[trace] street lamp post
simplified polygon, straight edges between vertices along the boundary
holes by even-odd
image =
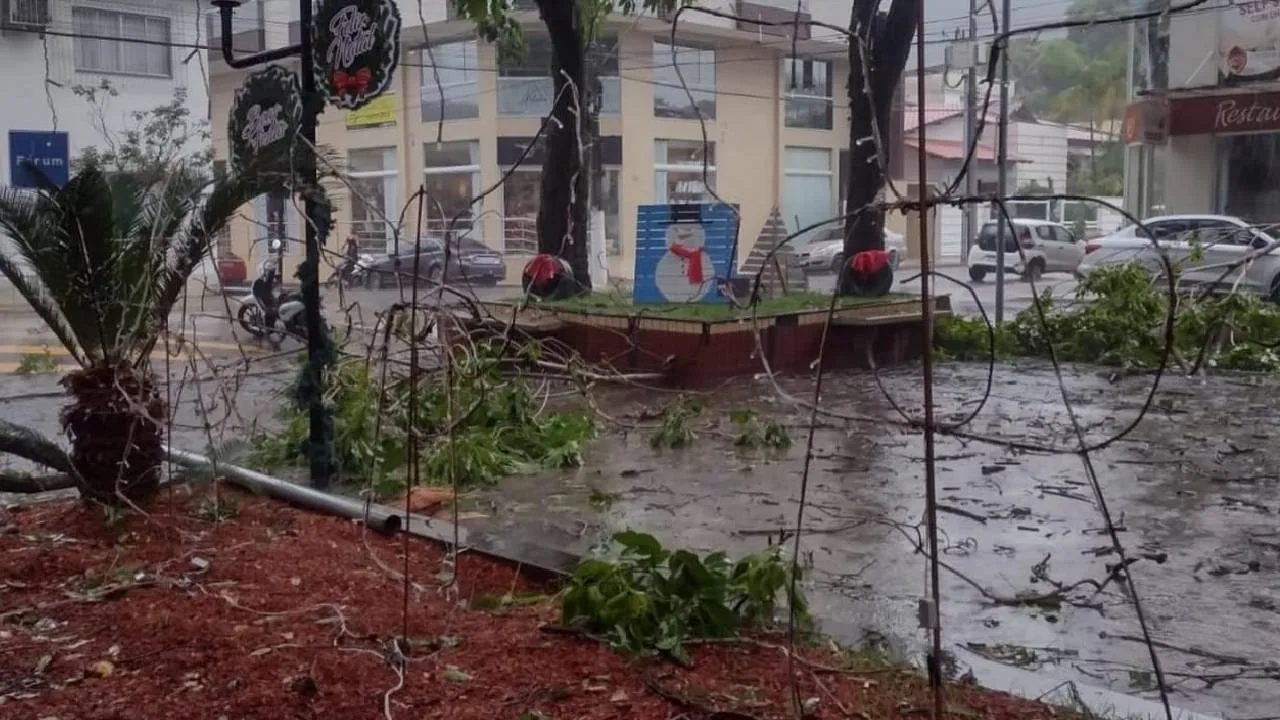
[[[233,69],[245,69],[297,56],[301,61],[300,78],[303,109],[299,133],[308,150],[315,147],[317,115],[321,107],[317,93],[312,45],[313,0],[299,0],[299,43],[264,51],[236,59],[233,46],[233,13],[244,0],[212,0],[219,10],[221,31],[221,52],[225,63]],[[306,266],[314,270],[303,273],[301,286],[306,324],[308,357],[313,362],[325,352],[326,339],[320,309],[319,277],[320,249],[314,218],[317,211],[314,193],[304,193],[304,210],[306,217],[304,241]],[[334,471],[330,453],[317,450],[331,446],[332,437],[323,402],[323,377],[317,371],[313,379],[317,386],[309,399],[310,481],[316,489],[327,489]],[[314,188],[318,181],[316,162],[308,161],[302,164],[300,181],[305,187]]]

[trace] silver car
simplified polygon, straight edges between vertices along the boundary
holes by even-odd
[[[806,273],[838,273],[844,261],[844,232],[842,227],[829,227],[821,229],[806,241],[797,246],[797,261]],[[906,251],[906,245],[903,236],[889,230],[885,230],[885,251],[889,253],[889,261],[892,269],[896,272]]]
[[[1114,233],[1088,242],[1085,248],[1086,254],[1078,269],[1078,275],[1084,276],[1100,267],[1135,262],[1145,266],[1155,277],[1163,274],[1164,266],[1159,257],[1162,251],[1179,270],[1179,286],[1207,286],[1217,290],[1242,289],[1280,302],[1280,253],[1275,252],[1278,244],[1274,227],[1255,227],[1239,217],[1206,214],[1157,216],[1144,220],[1146,231],[1136,224],[1126,226]]]
[[[971,280],[979,283],[989,274],[995,274],[999,263],[998,246],[1002,238],[1005,247],[1003,261],[1006,273],[1021,275],[1030,282],[1049,272],[1074,272],[1085,254],[1083,245],[1063,224],[1035,219],[1015,218],[1008,221],[989,221],[984,224],[970,249],[968,267]]]

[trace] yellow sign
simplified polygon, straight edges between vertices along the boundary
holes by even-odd
[[[396,96],[392,94],[384,94],[374,99],[364,107],[356,110],[346,112],[346,126],[350,128],[367,127],[385,125],[395,125],[399,109]]]

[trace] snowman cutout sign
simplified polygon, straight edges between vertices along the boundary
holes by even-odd
[[[654,281],[657,289],[668,302],[686,303],[700,301],[715,285],[715,267],[710,255],[705,251],[706,240],[705,229],[700,222],[676,222],[667,227],[665,236],[666,254],[658,261],[655,271]]]

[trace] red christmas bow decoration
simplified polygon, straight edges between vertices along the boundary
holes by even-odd
[[[340,70],[334,71],[332,78],[334,85],[340,94],[357,93],[363,93],[372,81],[371,71],[367,68],[362,68],[354,73],[349,74]]]
[[[704,282],[703,248],[688,248],[677,243],[670,247],[671,253],[686,261],[686,274],[688,282],[692,285],[700,285]]]
[[[549,254],[539,254],[529,261],[522,273],[531,279],[532,283],[537,287],[541,287],[562,272],[563,266],[559,258]]]
[[[889,253],[882,250],[861,251],[854,255],[850,264],[853,271],[859,275],[868,276],[879,272],[889,265]]]

